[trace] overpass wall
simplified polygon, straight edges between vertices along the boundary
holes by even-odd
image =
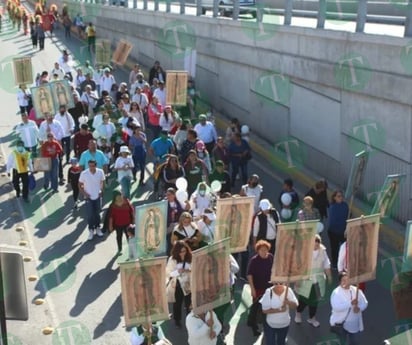
[[[237,117],[268,142],[272,151],[287,160],[291,170],[302,164],[320,176],[326,176],[336,184],[345,187],[354,154],[366,148],[372,150],[361,196],[371,200],[380,188],[387,174],[402,173],[406,175],[401,192],[401,197],[393,212],[394,218],[403,222],[409,219],[412,208],[411,162],[412,102],[412,43],[406,39],[335,31],[251,23],[241,21],[130,9],[110,6],[100,6],[95,20],[99,37],[110,39],[115,44],[121,37],[133,44],[132,54],[140,63],[151,66],[155,58],[167,69],[182,69],[186,49],[196,49],[196,84],[201,96],[209,101],[215,109],[231,117]],[[81,9],[89,14],[93,5],[83,3]],[[289,149],[285,151],[287,141]]]

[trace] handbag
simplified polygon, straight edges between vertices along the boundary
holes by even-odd
[[[330,332],[335,334],[339,337],[341,338],[344,337],[345,333],[344,327],[343,327],[350,312],[351,308],[349,308],[344,320],[343,321],[342,323],[335,323],[335,325],[331,325],[330,328]]]
[[[36,182],[35,178],[33,174],[29,174],[28,179],[28,187],[30,191],[34,190],[36,187]]]

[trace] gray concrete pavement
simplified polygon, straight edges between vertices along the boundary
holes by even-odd
[[[52,195],[43,191],[41,182],[42,176],[37,173],[37,189],[30,195],[30,203],[26,204],[15,198],[10,184],[2,176],[0,199],[1,248],[20,252],[34,259],[25,264],[26,276],[35,275],[40,279],[33,282],[26,281],[30,311],[29,322],[9,321],[10,344],[38,345],[59,344],[69,345],[98,344],[117,345],[128,344],[128,331],[124,326],[120,294],[119,268],[115,257],[116,247],[114,236],[88,242],[83,218],[84,208],[73,213],[70,192],[66,187],[60,187],[58,194]],[[64,47],[68,47],[77,57],[84,58],[81,43],[74,38],[69,42],[61,41],[61,32],[57,32],[57,38],[46,39],[46,50],[41,52],[32,52],[29,38],[12,32],[6,22],[6,31],[0,34],[0,56],[2,75],[0,83],[0,96],[3,116],[0,122],[0,135],[3,160],[10,151],[10,146],[14,137],[11,133],[19,118],[16,114],[17,107],[10,63],[12,56],[19,54],[33,55],[34,71],[50,70]],[[397,260],[398,253],[390,253],[388,257],[380,257],[378,265],[378,279],[368,285],[367,295],[370,305],[364,316],[366,328],[363,344],[378,344],[395,331],[395,322],[387,283],[394,276],[390,259]],[[238,281],[233,308],[228,315],[230,330],[226,340],[228,345],[240,345],[261,344],[262,338],[253,338],[245,323],[247,307],[250,303],[249,287]],[[291,324],[288,344],[311,345],[339,344],[329,335],[327,323],[330,309],[327,299],[319,307],[320,329],[315,329],[305,323],[299,326]],[[264,188],[264,196],[276,203],[282,179],[287,173],[278,171],[256,153],[249,170],[260,174]],[[187,343],[185,330],[176,330],[171,322],[163,322],[166,334],[174,344],[183,345]],[[133,201],[136,205],[151,198],[152,186],[149,178],[148,184],[141,190],[135,191]],[[55,330],[51,335],[42,335],[42,328],[50,326]],[[124,71],[118,70],[116,76],[119,80],[126,79]],[[38,298],[45,298],[44,304],[37,306],[32,303]],[[26,229],[22,232],[16,232],[15,227],[21,223]],[[105,192],[105,202],[110,199],[110,187]],[[21,239],[28,242],[25,247],[18,246]],[[299,193],[305,193],[305,188],[298,184]],[[150,174],[152,164],[147,164]]]

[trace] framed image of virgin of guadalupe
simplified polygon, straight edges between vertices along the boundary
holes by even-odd
[[[53,93],[52,95],[51,87],[49,83],[36,87],[32,87],[31,90],[33,105],[35,109],[37,119],[45,118],[45,114],[50,114],[54,115],[57,111],[53,98]]]
[[[117,65],[123,65],[125,64],[130,53],[133,47],[134,46],[130,43],[122,39],[118,42],[116,49],[113,54],[112,59],[113,62]]]
[[[99,65],[105,66],[110,65],[111,61],[112,53],[111,44],[110,40],[102,39],[98,39],[96,42],[96,46],[95,63]]]
[[[142,260],[142,259],[132,262],[120,262],[121,294],[126,327],[134,326],[144,323],[149,323],[169,319],[169,315],[166,291],[166,257],[159,257]]]
[[[61,105],[65,105],[67,109],[75,107],[74,106],[74,102],[73,97],[69,83],[67,80],[58,80],[50,83],[53,99],[56,109],[58,109]]]
[[[216,206],[217,209],[216,214],[215,236],[216,240],[221,240],[226,238],[230,238],[230,252],[233,253],[241,252],[245,251],[248,245],[251,231],[254,212],[254,197],[230,197],[232,198],[217,199]]]
[[[32,66],[31,57],[23,57],[21,58],[14,58],[13,61],[14,72],[15,82],[16,85],[22,85],[20,84],[31,85],[33,82],[33,73]]]
[[[389,215],[392,208],[398,195],[400,190],[400,186],[402,179],[405,175],[396,174],[394,175],[387,175],[383,185],[378,195],[378,197],[372,210],[371,213],[372,214],[380,213],[380,217],[385,217]]]
[[[183,106],[187,104],[187,95],[188,75],[188,71],[179,71],[169,70],[165,72],[167,76],[166,83],[166,103],[172,105],[181,105]]]
[[[282,223],[277,225],[276,245],[275,255],[271,275],[271,282],[288,283],[309,279],[312,267],[312,258],[317,230],[317,220],[312,221],[299,221],[287,223]]]
[[[167,200],[163,200],[158,202],[137,206],[135,211],[136,217],[136,235],[137,253],[138,257],[166,255],[166,242],[167,220]]]

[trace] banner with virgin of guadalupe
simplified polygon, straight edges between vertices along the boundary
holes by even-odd
[[[248,245],[251,231],[254,212],[254,197],[229,197],[231,198],[217,199],[216,206],[216,227],[215,225],[216,240],[221,240],[226,238],[230,238],[230,252],[232,253],[242,252],[246,250]]]
[[[347,244],[347,259],[348,271],[347,273],[351,284],[356,284],[367,281],[374,280],[376,276],[376,270],[378,250],[378,243],[380,223],[380,215],[378,214],[367,216],[363,216],[359,218],[348,220],[346,228]]]
[[[277,225],[276,246],[275,255],[271,275],[271,282],[286,283],[299,281],[309,279],[312,267],[312,258],[315,242],[315,236],[317,232],[317,220],[311,221],[299,221],[287,223],[282,223]]]
[[[136,228],[135,233],[138,257],[166,255],[167,205],[166,199],[158,202],[137,206],[135,211],[136,217]]]
[[[143,259],[131,262],[120,262],[121,294],[126,327],[135,326],[139,324],[148,323],[169,319],[169,314],[166,293],[166,257],[157,257],[159,258]]]
[[[191,277],[192,306],[195,314],[197,314],[211,310],[226,303],[230,302],[231,297],[230,292],[230,278],[229,239],[224,239],[192,252]]]

